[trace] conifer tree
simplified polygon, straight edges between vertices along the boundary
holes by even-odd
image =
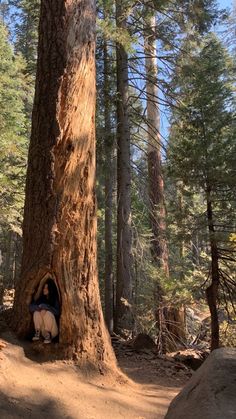
[[[28,74],[35,76],[36,70],[37,51],[38,37],[39,13],[40,4],[40,0],[13,0],[9,3],[14,7],[13,15],[15,20],[14,29],[14,42],[16,51],[21,52],[27,63],[26,70]]]
[[[133,330],[132,299],[132,264],[131,247],[132,243],[131,228],[131,173],[130,150],[130,124],[129,109],[128,54],[122,40],[122,36],[127,33],[127,18],[128,2],[123,0],[116,0],[116,22],[118,33],[121,39],[117,41],[116,54],[117,78],[117,272],[116,295],[115,330],[119,333],[123,329],[129,330]]]
[[[232,181],[235,177],[232,161],[232,155],[235,151],[234,135],[235,131],[235,118],[232,88],[232,67],[229,57],[214,34],[210,34],[201,41],[194,43],[195,49],[191,43],[183,45],[188,54],[183,54],[179,60],[174,79],[174,85],[177,96],[176,109],[173,113],[171,129],[171,141],[169,153],[170,164],[177,179],[202,194],[205,206],[205,225],[208,229],[208,237],[209,253],[211,260],[210,274],[211,278],[211,283],[206,290],[207,298],[211,314],[212,323],[211,348],[215,350],[219,345],[219,328],[217,310],[217,304],[219,296],[219,288],[221,284],[227,286],[227,275],[224,271],[222,264],[223,258],[229,258],[229,244],[228,239],[230,230],[226,226],[233,228],[233,220],[228,219],[229,213],[224,203],[224,199],[227,193],[227,199],[232,205],[233,199],[232,188],[236,189]]]
[[[0,245],[2,260],[0,271],[0,287],[3,289],[6,285],[12,286],[15,278],[16,266],[18,270],[18,252],[12,251],[15,247],[21,235],[21,224],[23,212],[24,190],[24,182],[26,170],[27,149],[26,120],[24,113],[24,88],[25,86],[23,72],[25,68],[25,63],[21,56],[14,54],[13,49],[8,40],[8,33],[2,22],[0,22],[0,107],[1,111],[0,120],[0,157],[1,163],[0,186]]]
[[[32,128],[27,175],[23,230],[23,254],[20,280],[17,287],[13,313],[13,325],[19,335],[26,336],[29,330],[31,318],[27,307],[47,275],[53,277],[58,287],[61,298],[60,334],[61,353],[67,356],[75,356],[83,363],[89,362],[97,366],[113,361],[113,354],[103,320],[98,288],[96,258],[95,148],[95,5],[92,0],[86,2],[62,0],[42,0],[40,12],[39,41],[36,86],[32,122]]]

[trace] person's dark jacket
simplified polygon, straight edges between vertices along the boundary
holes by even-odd
[[[55,299],[53,303],[51,302],[49,305],[49,301],[48,301],[46,296],[42,295],[35,301],[30,304],[29,309],[31,313],[34,313],[36,311],[47,310],[51,312],[55,317],[59,317],[60,313],[60,306],[58,300],[59,299]]]

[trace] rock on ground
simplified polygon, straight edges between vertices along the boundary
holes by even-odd
[[[164,419],[236,419],[236,349],[221,348],[212,352],[202,366],[198,369],[184,388],[172,402]]]

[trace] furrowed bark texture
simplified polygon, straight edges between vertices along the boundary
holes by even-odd
[[[131,176],[130,153],[130,130],[129,119],[128,96],[128,56],[123,45],[117,43],[116,53],[117,55],[117,275],[116,298],[115,328],[118,333],[123,329],[129,330],[133,330],[132,301],[132,279],[131,236]],[[126,18],[124,15],[124,8],[125,4],[123,0],[116,1],[116,22],[118,30],[126,30]]]
[[[42,277],[47,274],[51,274],[57,283],[61,294],[62,306],[59,341],[67,356],[77,355],[79,360],[96,364],[113,361],[113,354],[103,319],[98,289],[96,259],[96,205],[94,189],[95,171],[95,62],[94,54],[95,44],[95,5],[93,0],[42,0],[41,5],[36,91],[33,110],[31,143],[30,142],[23,230],[23,256],[20,282],[16,292],[14,308],[14,326],[19,335],[26,336],[30,323],[28,306]]]
[[[114,294],[113,271],[113,254],[112,231],[112,216],[113,196],[114,174],[114,163],[113,159],[114,143],[114,137],[112,132],[111,115],[111,98],[109,94],[109,84],[111,71],[110,64],[110,60],[106,38],[104,40],[104,109],[105,131],[105,185],[105,319],[108,330],[111,334],[113,332],[114,324]]]

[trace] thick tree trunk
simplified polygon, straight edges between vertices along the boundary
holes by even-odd
[[[114,166],[113,156],[114,146],[114,137],[111,126],[111,99],[109,94],[111,69],[110,66],[110,59],[106,39],[104,39],[104,108],[105,130],[105,184],[105,319],[107,327],[110,333],[113,333],[114,299],[113,267],[113,255],[112,232],[112,218],[113,196],[114,172],[113,168]]]
[[[207,213],[209,236],[210,241],[211,257],[211,272],[212,282],[210,286],[206,289],[206,293],[207,301],[209,306],[211,317],[211,350],[219,348],[219,323],[218,318],[217,303],[219,284],[220,280],[219,269],[218,250],[215,234],[213,219],[213,214],[211,196],[211,189],[208,185],[207,192]]]
[[[116,53],[117,55],[117,207],[117,274],[116,297],[115,328],[118,333],[123,329],[129,330],[133,330],[132,301],[132,269],[131,246],[131,176],[130,153],[130,131],[128,101],[128,57],[124,48],[121,44],[117,43]],[[124,4],[123,0],[117,0],[116,5],[116,20],[117,28],[126,30],[126,20],[124,10]]]
[[[95,5],[93,0],[82,1],[76,0],[41,0],[41,6],[36,89],[33,112],[31,142],[30,142],[23,229],[23,252],[20,282],[16,291],[13,322],[18,335],[25,336],[29,329],[31,317],[28,310],[28,306],[43,276],[50,273],[59,286],[62,301],[59,340],[62,352],[66,356],[76,355],[81,362],[90,362],[96,365],[114,360],[102,314],[98,288],[96,258],[96,220],[95,181],[95,62],[94,54],[95,44]]]
[[[148,144],[148,166],[149,188],[150,214],[150,219],[152,231],[152,253],[154,262],[167,279],[169,275],[168,256],[168,252],[166,236],[166,215],[164,199],[164,186],[161,159],[161,147],[160,124],[160,118],[157,100],[158,96],[157,79],[157,63],[156,58],[157,54],[156,47],[156,38],[155,34],[156,22],[155,16],[149,16],[146,20],[146,34],[144,42],[145,52],[146,82],[147,112]],[[168,308],[164,307],[163,298],[163,292],[161,288],[160,281],[158,281],[154,295],[155,304],[157,304],[156,315],[157,324],[159,328],[159,341],[158,343],[160,352],[164,352],[168,349],[166,340],[167,336],[168,328],[167,322],[168,318]],[[182,325],[178,326],[175,331],[182,330]],[[180,318],[176,313],[175,317]]]

